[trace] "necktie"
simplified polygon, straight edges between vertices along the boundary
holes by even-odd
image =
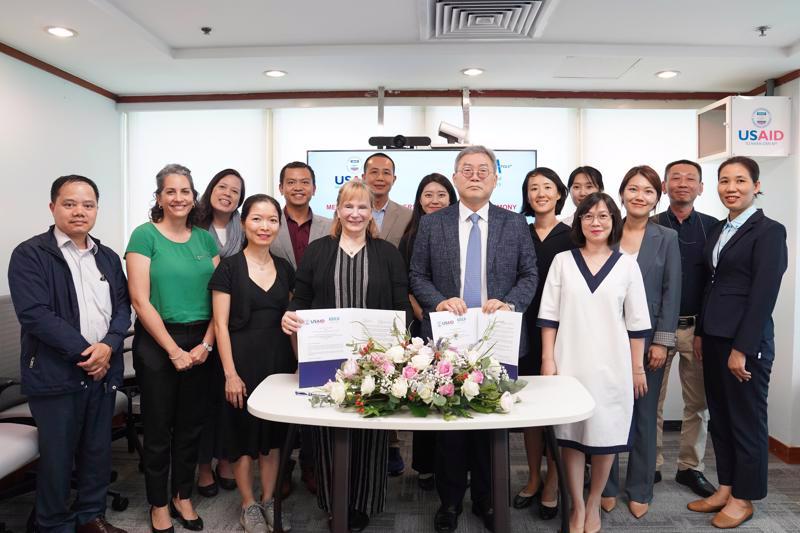
[[[463,298],[468,308],[481,306],[481,281],[482,277],[481,258],[481,234],[478,222],[480,218],[477,213],[472,213],[469,218],[472,223],[468,240],[465,269]]]
[[[731,222],[727,222],[724,226],[720,236],[713,251],[713,265],[716,269],[718,263],[720,254],[722,250],[727,243],[733,235],[735,233],[736,229]]]

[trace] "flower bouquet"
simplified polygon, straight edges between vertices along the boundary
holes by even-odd
[[[416,416],[425,417],[432,411],[438,412],[447,420],[471,416],[471,411],[483,413],[510,412],[517,400],[516,394],[527,382],[510,379],[505,369],[492,355],[493,345],[488,345],[494,324],[490,324],[477,342],[470,346],[462,346],[456,338],[445,338],[425,343],[422,339],[400,331],[395,325],[390,333],[395,341],[387,347],[371,337],[349,344],[353,349],[353,355],[345,361],[337,371],[334,380],[330,380],[311,399],[313,405],[333,404],[337,406],[354,408],[365,417],[386,416],[406,407]]]

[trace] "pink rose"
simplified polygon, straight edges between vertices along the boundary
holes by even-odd
[[[453,395],[455,390],[453,382],[449,382],[440,386],[437,391],[440,395],[444,396],[449,397]]]
[[[479,370],[475,369],[477,370],[472,371],[469,376],[471,380],[478,384],[482,383],[484,379],[483,373]]]
[[[417,370],[412,366],[408,365],[403,368],[402,374],[405,379],[411,379],[415,377],[417,373]]]
[[[370,356],[371,358],[371,362],[377,366],[382,366],[385,360],[382,354],[380,353],[375,353]]]
[[[453,371],[452,367],[452,363],[447,359],[443,359],[438,363],[437,367],[437,371],[438,375],[446,377],[450,377]]]
[[[384,361],[382,365],[382,369],[383,373],[387,375],[391,375],[394,372],[395,368],[392,362],[388,361]]]

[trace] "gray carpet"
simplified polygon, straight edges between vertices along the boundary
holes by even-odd
[[[632,518],[623,500],[612,513],[603,515],[603,530],[623,532],[709,532],[717,530],[710,525],[711,516],[686,511],[686,505],[695,495],[674,481],[678,434],[669,431],[665,436],[667,464],[664,470],[664,480],[655,486],[655,499],[650,511],[642,520]],[[744,532],[800,532],[800,465],[788,465],[772,457],[769,472],[770,491],[767,499],[756,504],[755,517],[738,529]],[[374,533],[433,531],[432,523],[438,500],[435,492],[424,492],[417,488],[415,474],[407,467],[406,474],[398,478],[390,478],[387,511],[373,518],[367,532]],[[114,466],[120,474],[113,488],[122,492],[131,499],[127,511],[119,513],[108,510],[108,520],[132,533],[148,533],[147,505],[145,500],[143,478],[138,471],[136,455],[127,453],[123,440],[114,444]],[[299,479],[299,469],[294,469],[294,491],[286,503],[295,533],[327,532],[326,515],[316,507],[316,499],[306,491]],[[205,532],[241,531],[238,521],[239,501],[236,492],[222,492],[212,500],[195,496],[195,506],[206,523]],[[24,523],[33,501],[33,496],[28,494],[0,503],[0,520],[16,533],[24,532]],[[558,530],[558,519],[543,522],[529,510],[512,510],[513,532],[554,532]],[[516,491],[526,482],[527,476],[521,433],[511,435],[512,491]],[[477,533],[485,531],[480,522],[468,512],[468,502],[459,522],[459,533]],[[410,434],[401,432],[405,462],[410,465]],[[713,451],[709,442],[707,456],[710,481],[717,483],[713,467]]]

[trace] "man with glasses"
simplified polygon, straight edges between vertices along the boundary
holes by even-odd
[[[461,151],[456,158],[453,181],[460,198],[458,203],[421,218],[416,240],[409,274],[411,290],[423,309],[422,337],[432,337],[429,312],[449,311],[462,316],[470,308],[480,307],[486,314],[498,311],[524,311],[531,302],[537,286],[536,256],[528,226],[523,216],[492,205],[489,201],[497,182],[496,161],[493,152],[482,146],[470,146]],[[456,529],[467,484],[467,471],[471,470],[471,488],[472,510],[492,532],[494,525],[490,486],[490,439],[488,431],[442,431],[437,436],[435,480],[441,504],[433,521],[436,532],[452,532]],[[523,330],[520,342],[520,354],[526,353],[526,335]]]
[[[661,480],[660,468],[664,461],[662,452],[663,432],[663,408],[672,361],[676,353],[680,353],[679,370],[684,405],[676,481],[688,487],[700,497],[709,497],[716,489],[705,477],[703,460],[706,448],[708,416],[705,394],[702,362],[694,357],[693,344],[695,320],[700,310],[702,296],[707,277],[703,254],[708,232],[717,219],[694,210],[694,201],[703,192],[702,169],[698,163],[687,160],[677,160],[666,165],[662,187],[670,200],[670,207],[665,211],[654,216],[654,221],[663,226],[670,227],[678,232],[682,267],[682,286],[679,323],[676,333],[676,346],[668,351],[663,382],[660,393],[658,411],[656,482]]]
[[[396,180],[394,161],[388,155],[379,152],[371,155],[365,160],[362,178],[374,196],[373,217],[380,232],[380,238],[390,242],[397,247],[412,216],[411,210],[391,200],[389,194]]]

